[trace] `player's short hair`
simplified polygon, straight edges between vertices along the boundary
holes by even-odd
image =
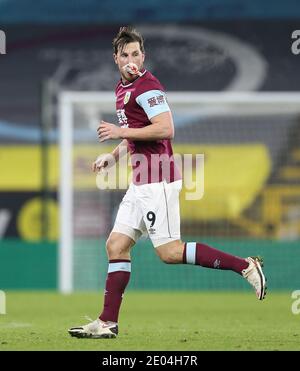
[[[113,46],[114,53],[117,54],[118,51],[123,49],[126,44],[133,42],[139,42],[140,48],[143,54],[145,52],[144,47],[144,41],[142,35],[136,30],[133,27],[129,26],[124,26],[126,27],[121,27],[118,33],[112,42]]]

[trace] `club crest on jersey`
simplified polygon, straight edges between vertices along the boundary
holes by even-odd
[[[123,103],[124,101],[124,105],[127,104],[130,98],[131,94],[131,92],[126,92],[124,99]]]

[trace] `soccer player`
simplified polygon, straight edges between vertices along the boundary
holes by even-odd
[[[130,250],[142,234],[147,232],[152,242],[156,252],[163,262],[171,264],[191,264],[214,269],[230,270],[244,277],[253,287],[259,300],[264,299],[266,292],[266,281],[262,268],[261,259],[257,257],[243,258],[231,255],[200,242],[181,242],[180,235],[179,195],[182,185],[181,176],[174,162],[171,141],[174,136],[174,128],[172,116],[162,85],[151,73],[144,68],[145,50],[142,36],[132,27],[122,27],[113,41],[114,60],[119,70],[121,78],[116,87],[116,106],[119,126],[102,121],[98,129],[100,143],[114,138],[122,140],[112,153],[117,162],[121,155],[121,148],[125,147],[130,154],[133,170],[133,180],[119,207],[114,226],[106,243],[107,253],[109,261],[104,300],[104,306],[99,318],[89,324],[69,329],[70,335],[82,338],[115,338],[118,333],[118,317],[124,291],[129,281],[131,269]],[[108,166],[108,157],[100,156],[93,164],[94,171],[100,171]],[[162,159],[157,162],[157,155]]]

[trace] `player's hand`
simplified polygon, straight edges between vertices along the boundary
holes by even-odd
[[[131,75],[134,75],[141,76],[142,74],[139,70],[137,65],[134,63],[129,63],[124,66],[123,65],[123,70]]]
[[[93,172],[99,172],[108,167],[108,165],[112,155],[108,154],[104,154],[99,156],[98,156],[96,160],[93,162],[92,167]]]
[[[100,142],[103,142],[110,139],[117,139],[121,138],[121,131],[120,133],[121,128],[113,124],[101,120],[101,122],[98,128],[97,129],[98,137]]]

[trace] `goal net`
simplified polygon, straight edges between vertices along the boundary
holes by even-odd
[[[182,165],[184,158],[190,159],[190,166],[184,177],[184,186],[180,197],[182,239],[186,241],[204,241],[226,251],[242,256],[248,256],[255,253],[268,255],[272,248],[272,259],[280,255],[283,241],[299,241],[300,237],[300,94],[292,93],[201,93],[177,92],[168,94],[168,100],[173,114],[175,126],[174,152]],[[96,157],[103,153],[109,153],[121,141],[98,142],[96,129],[101,119],[117,124],[114,95],[106,92],[79,92],[65,91],[59,95],[60,155],[60,184],[59,189],[60,211],[59,285],[62,292],[71,292],[75,290],[94,290],[104,287],[107,269],[105,242],[112,228],[118,207],[130,181],[130,166],[127,160],[112,168],[112,172],[101,178],[91,171],[91,166]],[[226,273],[206,271],[181,265],[167,266],[160,262],[149,240],[143,238],[133,249],[133,272],[130,285],[131,289],[203,289],[244,288],[242,280]],[[204,172],[198,172],[197,154],[204,158]],[[286,275],[293,274],[292,266]],[[192,181],[192,189],[185,177]],[[191,192],[199,196],[189,198]],[[296,249],[292,249],[291,254],[296,253]]]

